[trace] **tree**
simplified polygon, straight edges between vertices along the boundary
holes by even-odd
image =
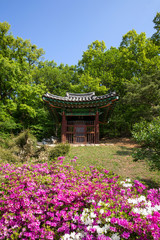
[[[46,61],[44,62],[40,62],[38,66],[33,72],[33,77],[34,81],[37,85],[42,84],[46,85],[45,86],[45,91],[53,94],[58,95],[64,96],[68,90],[69,92],[70,90],[70,88],[73,76],[74,76],[74,66],[69,67],[68,65],[65,66],[61,64],[58,68],[56,64],[54,61]]]
[[[121,76],[126,79],[126,82],[138,82],[143,75],[148,74],[146,75],[152,74],[158,70],[156,69],[160,69],[160,63],[159,50],[157,46],[155,45],[151,39],[147,39],[145,33],[137,34],[135,30],[132,30],[123,36],[123,38],[119,48],[120,52],[121,58],[120,64],[123,69],[123,72]]]
[[[158,12],[153,20],[154,25],[155,23],[154,29],[156,29],[156,31],[152,36],[151,38],[156,45],[160,47],[160,12]]]
[[[155,118],[150,122],[144,121],[135,124],[133,129],[132,134],[137,143],[141,145],[141,148],[136,149],[134,152],[133,156],[135,161],[141,160],[145,159],[149,164],[152,170],[160,170],[160,118],[158,117],[156,118]]]
[[[44,91],[44,85],[37,85],[33,82],[32,77],[32,70],[35,68],[39,61],[40,56],[43,54],[43,50],[38,48],[34,45],[31,44],[30,41],[19,38],[15,39],[12,34],[8,33],[10,26],[8,23],[4,22],[5,23],[0,23],[0,104],[2,111],[0,118],[0,122],[1,130],[9,131],[15,131],[19,130],[24,127],[28,127],[32,120],[36,115],[36,108],[41,100],[41,96]]]
[[[124,103],[126,103],[130,109],[131,116],[130,117],[134,123],[142,118],[148,121],[154,120],[153,119],[153,117],[157,117],[159,115],[160,111],[160,71],[157,71],[157,72],[151,75],[144,75],[139,83],[130,83],[126,84],[126,94],[123,99],[124,99]]]
[[[89,45],[88,44],[88,48],[84,53],[83,51],[82,60],[80,60],[78,64],[79,70],[80,73],[84,73],[82,72],[88,73],[93,77],[99,77],[99,74],[103,68],[103,55],[106,49],[106,47],[104,41],[100,42],[97,40],[95,41]]]
[[[135,30],[133,30],[124,35],[116,59],[116,63],[113,67],[111,75],[113,79],[112,81],[112,85],[119,95],[120,99],[112,115],[112,117],[108,126],[108,132],[115,132],[119,136],[126,135],[130,135],[132,128],[132,126],[142,118],[152,121],[153,117],[159,115],[159,81],[160,59],[158,47],[154,44],[152,40],[146,38],[145,33],[137,34]]]
[[[98,78],[94,78],[88,74],[86,73],[87,74],[83,74],[79,77],[79,81],[78,84],[71,85],[71,90],[72,92],[81,93],[92,92],[93,90],[96,94],[97,95],[101,95],[106,94],[108,89],[103,85],[101,85],[101,80]]]

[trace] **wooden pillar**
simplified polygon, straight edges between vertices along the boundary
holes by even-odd
[[[99,113],[97,110],[95,118],[95,143],[99,143]]]
[[[66,138],[67,124],[65,113],[63,110],[62,119],[61,134],[61,142],[64,143],[66,142]]]

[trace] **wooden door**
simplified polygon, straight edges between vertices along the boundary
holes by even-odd
[[[76,125],[74,129],[74,143],[80,143],[85,144],[86,142],[86,125]]]

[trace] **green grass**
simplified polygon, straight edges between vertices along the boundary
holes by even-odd
[[[79,169],[83,169],[84,167],[88,168],[90,166],[101,167],[113,172],[118,175],[122,177],[124,180],[127,176],[133,180],[137,179],[138,180],[142,182],[150,188],[159,188],[160,186],[160,172],[156,171],[151,171],[150,172],[149,167],[145,161],[137,162],[133,162],[133,159],[131,155],[132,153],[133,148],[132,148],[125,146],[112,145],[109,145],[105,146],[85,146],[73,147],[72,145],[70,152],[66,158],[65,159],[64,163],[68,163],[74,156],[78,156],[77,162],[77,166],[75,166]]]

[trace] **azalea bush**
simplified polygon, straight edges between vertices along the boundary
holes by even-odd
[[[118,240],[123,239],[156,240],[160,240],[160,189],[153,189],[147,190],[146,186],[136,180],[133,183],[130,179],[122,180],[117,176],[104,169],[98,170],[91,166],[90,169],[77,170],[71,165],[76,162],[76,156],[71,162],[71,164],[63,165],[63,157],[59,157],[56,163],[52,164],[45,163],[41,164],[23,164],[18,166],[7,164],[0,164],[0,239],[17,239],[28,240],[51,239],[72,240],[76,239],[89,240]]]

